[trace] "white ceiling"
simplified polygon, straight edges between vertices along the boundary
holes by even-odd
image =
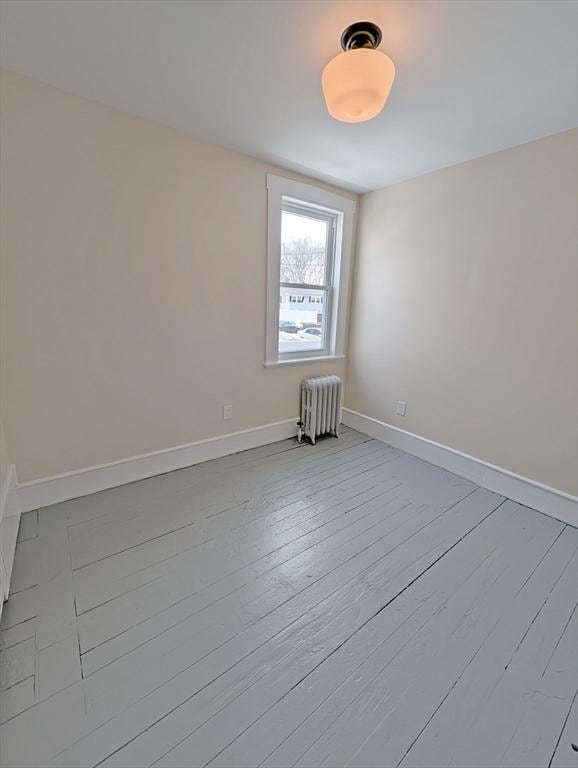
[[[2,0],[1,65],[79,94],[183,130],[191,134],[357,190],[372,189],[577,126],[578,122],[578,2],[571,0],[19,0]],[[393,58],[398,72],[387,106],[379,117],[365,124],[340,124],[325,112],[319,78],[324,64],[339,51],[339,36],[348,23],[365,18],[378,23],[384,32],[381,48]]]

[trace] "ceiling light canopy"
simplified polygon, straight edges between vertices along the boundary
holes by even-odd
[[[395,67],[392,61],[386,54],[377,50],[382,38],[382,33],[378,26],[370,22],[358,22],[349,26],[342,34],[341,45],[344,51],[331,60],[325,67],[322,74],[322,89],[329,114],[337,120],[350,123],[364,122],[373,118],[381,112],[385,105],[395,77]]]

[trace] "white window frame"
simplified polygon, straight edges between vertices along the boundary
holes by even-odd
[[[268,173],[267,178],[268,202],[267,258],[267,300],[265,366],[270,367],[332,359],[344,359],[347,321],[348,298],[352,258],[353,234],[356,201],[312,185]],[[279,337],[281,237],[281,215],[284,202],[305,206],[335,218],[335,224],[332,273],[332,280],[327,294],[328,298],[326,310],[329,315],[327,322],[328,337],[324,349],[279,353]]]

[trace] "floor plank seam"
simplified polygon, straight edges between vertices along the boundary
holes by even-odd
[[[542,672],[541,677],[544,677],[552,660],[552,659],[556,652],[568,627],[571,622],[578,607],[578,601],[574,607],[554,647]]]
[[[554,590],[572,561],[570,560],[565,566],[563,570],[557,578],[551,588],[547,596],[538,609],[524,633],[505,667],[507,671],[515,656],[522,646],[531,629],[546,606]]]
[[[548,764],[548,768],[552,768],[552,763],[559,748],[563,734],[567,724],[574,705],[578,697],[578,688],[573,697],[569,708],[563,723],[559,734],[557,739],[550,759]]]
[[[526,585],[531,579],[543,561],[555,545],[566,530],[568,526],[564,525],[552,543],[548,548],[540,560],[532,570],[528,576],[524,581],[522,585],[518,591],[515,597],[523,590]]]

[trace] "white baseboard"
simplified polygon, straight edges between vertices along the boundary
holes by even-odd
[[[6,477],[0,502],[0,616],[3,602],[8,597],[15,550],[21,512],[19,495],[17,485],[16,467],[10,464]]]
[[[112,462],[20,484],[18,488],[20,507],[22,512],[43,507],[193,465],[202,462],[296,436],[298,417],[295,418],[196,442]]]
[[[12,480],[0,507],[7,517],[128,483],[295,436],[297,418],[291,419],[184,445],[17,485],[15,469],[11,468]],[[578,498],[412,433],[351,410],[344,408],[341,415],[344,424],[470,480],[475,483],[578,528]]]
[[[468,479],[483,487],[573,526],[578,528],[578,498],[562,491],[542,484],[433,441],[349,409],[344,408],[342,414],[343,423],[374,438]]]

